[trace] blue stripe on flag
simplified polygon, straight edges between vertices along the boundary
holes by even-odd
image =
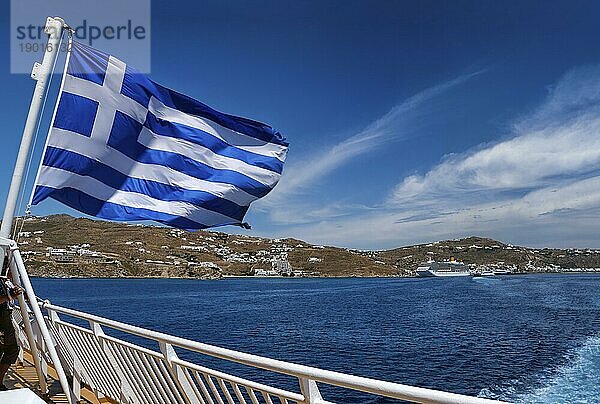
[[[136,101],[147,108],[152,94],[157,92],[159,90],[152,90],[155,86],[154,82],[147,78],[147,76],[138,72],[127,64],[125,74],[121,90],[121,93]]]
[[[70,207],[89,215],[111,220],[125,221],[152,220],[167,225],[192,231],[215,226],[208,226],[188,219],[184,217],[163,213],[141,208],[134,208],[100,200],[76,189],[67,187],[67,188],[56,189],[38,185],[35,192],[36,196],[36,200],[40,201],[48,197],[52,198]],[[238,224],[233,219],[231,223],[224,223],[217,225]]]
[[[204,191],[188,190],[154,181],[130,177],[104,164],[73,152],[52,147],[48,147],[43,163],[45,166],[57,168],[78,174],[91,177],[115,189],[142,194],[164,201],[180,201],[203,207],[209,210],[220,213],[238,221],[242,220],[248,208],[247,206],[240,206],[233,202]]]
[[[108,64],[109,55],[95,49],[74,41],[72,43],[71,54],[69,64],[67,68],[67,73],[73,76],[88,80],[101,85],[103,84]]]

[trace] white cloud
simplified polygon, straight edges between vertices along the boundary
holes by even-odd
[[[445,193],[451,195],[526,189],[531,189],[572,179],[600,168],[600,69],[585,69],[572,72],[559,81],[546,100],[536,111],[515,124],[514,138],[491,145],[487,145],[460,155],[449,156],[440,164],[423,175],[414,175],[406,178],[395,188],[389,203],[401,204],[419,199],[439,203]],[[589,91],[595,88],[597,92]]]
[[[312,222],[286,229],[287,234],[319,243],[360,247],[379,248],[476,234],[493,237],[516,243],[563,246],[572,245],[600,247],[600,239],[597,235],[600,221],[600,68],[590,67],[570,71],[551,88],[545,101],[536,109],[522,116],[513,126],[512,136],[505,140],[483,145],[460,154],[447,156],[437,165],[424,174],[415,174],[402,179],[383,203],[375,209],[365,209],[331,219],[314,217]]]
[[[320,244],[339,245],[358,248],[386,248],[415,243],[474,235],[483,235],[501,239],[510,242],[538,245],[574,246],[579,242],[598,245],[597,236],[600,208],[600,177],[593,177],[560,187],[549,187],[530,192],[524,196],[501,201],[471,204],[459,209],[449,210],[442,208],[438,210],[380,210],[342,220],[328,221],[290,228],[286,232],[293,236]]]

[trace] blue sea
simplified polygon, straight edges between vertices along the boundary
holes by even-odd
[[[187,338],[251,353],[323,368],[413,385],[525,403],[600,403],[600,275],[522,275],[477,279],[466,278],[446,279],[282,279],[234,278],[216,281],[147,279],[33,279],[37,294],[57,304]],[[279,386],[298,390],[293,380],[191,353],[179,352],[181,357],[259,380],[269,380]],[[325,399],[348,403],[385,403],[394,401],[332,388],[321,388]],[[157,349],[151,342],[133,338],[133,342]]]

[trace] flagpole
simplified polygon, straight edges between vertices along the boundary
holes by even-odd
[[[62,35],[64,22],[61,18],[56,17],[54,18],[48,17],[45,28],[45,32],[49,34],[48,43],[44,53],[42,64],[36,62],[32,70],[31,77],[37,81],[28,113],[26,123],[23,132],[20,147],[15,165],[0,229],[0,237],[11,238],[11,231],[22,180],[24,175],[26,164],[35,130],[39,117],[41,107],[46,90],[47,82],[59,50],[59,43]],[[3,249],[0,252],[0,262],[3,262],[7,251]]]
[[[44,159],[47,151],[50,139],[50,134],[53,125],[55,121],[56,115],[58,110],[59,102],[55,102],[55,106],[48,130],[44,147],[41,154],[41,158],[36,174],[30,194],[28,201],[27,207],[28,209],[32,206],[36,188],[36,185],[40,176]],[[72,35],[73,31],[70,29],[68,29],[68,36],[67,49],[70,51],[67,51],[60,87],[58,92],[59,98],[63,91],[71,54],[70,50],[72,45]]]
[[[12,226],[18,199],[28,157],[37,122],[41,119],[40,114],[42,104],[46,93],[47,83],[59,51],[59,44],[63,33],[64,21],[58,17],[47,17],[45,31],[49,36],[41,64],[36,62],[33,67],[31,77],[36,80],[36,84],[23,132],[20,146],[12,177],[0,230],[0,237],[4,239],[10,239]],[[36,300],[35,294],[15,243],[13,241],[12,250],[12,258],[16,260],[18,271],[11,271],[12,278],[16,281],[20,278],[34,315],[56,371],[62,388],[70,404],[75,402],[68,382],[44,319]],[[18,297],[24,323],[28,321],[29,317],[25,300],[22,295]],[[27,332],[32,353],[37,356],[35,341]],[[7,245],[0,249],[0,263],[4,263],[7,252]]]

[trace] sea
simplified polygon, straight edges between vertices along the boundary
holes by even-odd
[[[171,279],[32,279],[37,294],[53,303],[151,329],[227,348],[317,367],[406,384],[521,403],[600,403],[600,276],[579,274],[505,275],[486,278],[350,278],[346,279],[280,278],[230,278],[214,281]],[[185,359],[298,392],[297,380],[180,350],[178,354]],[[320,385],[325,400],[343,403],[391,403],[397,401]],[[154,342],[109,331],[113,334],[149,348],[158,349]]]

